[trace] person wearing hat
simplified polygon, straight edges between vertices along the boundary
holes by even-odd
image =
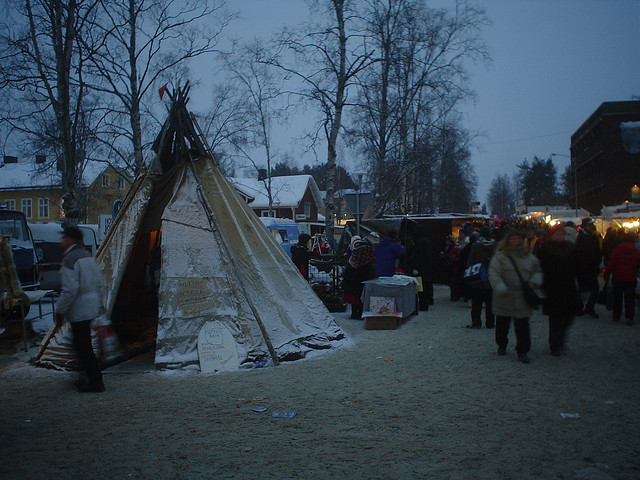
[[[601,241],[600,236],[596,229],[592,218],[587,217],[582,220],[581,226],[575,243],[576,251],[576,271],[579,291],[588,293],[588,298],[586,303],[583,307],[582,299],[578,299],[578,315],[587,314],[595,318],[598,318],[595,308],[599,291],[599,286],[598,279],[602,257]]]
[[[518,230],[512,230],[506,234],[496,248],[495,254],[490,262],[488,275],[493,294],[492,303],[493,311],[496,316],[495,337],[498,348],[498,355],[505,355],[508,342],[508,336],[511,320],[513,319],[516,341],[516,349],[518,356],[518,360],[525,364],[529,363],[528,353],[531,346],[529,319],[533,310],[525,300],[520,278],[532,288],[538,288],[542,283],[543,277],[538,259],[528,252],[524,244],[524,233]]]
[[[353,236],[350,245],[351,253],[349,257],[343,273],[342,285],[343,291],[343,300],[347,303],[351,304],[351,319],[362,319],[363,307],[361,297],[364,286],[362,282],[371,279],[375,277],[374,268],[373,248],[369,240],[358,236]]]
[[[485,326],[488,328],[494,328],[495,322],[494,314],[492,308],[492,291],[488,279],[477,282],[471,286],[471,324],[466,328],[481,328],[482,324],[481,316],[483,304],[485,308]],[[466,268],[479,263],[487,270],[493,253],[495,243],[493,238],[491,229],[485,226],[480,229],[480,236],[472,245],[467,262]]]
[[[312,237],[304,232],[298,236],[298,243],[291,247],[291,256],[292,260],[303,276],[307,280],[309,280],[309,261],[311,254],[307,246]]]
[[[82,232],[76,227],[68,227],[64,229],[61,243],[64,250],[64,254],[61,271],[61,291],[56,306],[56,324],[61,325],[65,320],[70,323],[73,335],[73,347],[78,356],[81,368],[86,372],[86,382],[78,382],[78,389],[82,392],[101,392],[105,389],[99,364],[92,347],[91,334],[91,322],[100,315],[100,311],[103,306],[103,299],[104,283],[96,262],[89,252],[84,247]]]

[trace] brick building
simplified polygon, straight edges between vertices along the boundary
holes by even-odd
[[[635,148],[630,148],[623,138],[625,126],[631,126],[640,120],[640,101],[626,101],[622,102],[605,102],[585,121],[571,137],[571,156],[572,166],[576,172],[577,205],[594,214],[599,214],[603,205],[616,205],[631,199],[631,190],[634,185],[640,184],[640,155]],[[573,205],[575,208],[575,193],[572,192]]]

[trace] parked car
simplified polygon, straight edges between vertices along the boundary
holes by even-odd
[[[12,255],[21,286],[23,290],[33,290],[39,288],[38,279],[38,260],[35,249],[33,238],[30,231],[24,214],[20,211],[4,209],[0,208],[0,235],[11,237]]]
[[[293,220],[284,218],[260,217],[261,221],[272,234],[287,254],[291,257],[291,246],[298,243],[298,237],[300,233],[297,225]]]
[[[39,276],[38,261],[32,236],[27,224],[25,215],[21,211],[10,210],[0,207],[0,236],[10,237],[13,261],[15,266],[17,275],[23,290],[35,290],[39,288],[38,278]],[[19,319],[22,315],[14,299],[6,311],[4,305],[0,306],[0,318],[3,322],[6,320]],[[3,325],[0,329],[0,334],[4,333],[6,330]],[[26,316],[29,311],[29,306],[23,312]],[[0,297],[4,296],[4,292],[0,289]]]
[[[60,290],[61,286],[60,270],[63,254],[61,243],[63,231],[63,227],[60,223],[52,222],[35,222],[29,224],[33,237],[36,253],[39,261],[40,269],[39,282],[42,289],[51,290]],[[94,256],[98,247],[96,231],[98,226],[78,224],[78,228],[83,232],[83,239],[85,248]]]

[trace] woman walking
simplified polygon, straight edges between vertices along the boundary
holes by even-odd
[[[623,310],[623,298],[624,300],[624,312],[627,325],[632,325],[635,312],[635,290],[637,282],[638,270],[640,267],[640,253],[635,245],[636,237],[632,232],[627,232],[621,235],[622,242],[614,248],[605,269],[603,276],[605,282],[612,275],[614,298],[613,321],[619,321]]]
[[[543,305],[543,313],[549,317],[549,345],[552,356],[560,356],[564,347],[566,332],[573,320],[578,299],[576,276],[576,258],[574,245],[566,239],[566,228],[560,224],[551,228],[544,242],[538,251],[538,255],[543,273],[543,289],[547,295]]]
[[[375,277],[374,266],[373,248],[369,240],[355,236],[350,244],[351,254],[344,270],[342,283],[343,293],[343,300],[347,303],[351,304],[351,319],[362,319],[363,307],[361,299],[362,292],[364,287],[362,282],[371,279]]]
[[[526,250],[524,243],[524,234],[519,231],[509,231],[503,238],[498,246],[489,266],[489,281],[493,290],[493,311],[496,316],[495,335],[499,355],[505,355],[508,342],[508,335],[511,319],[513,319],[516,341],[516,349],[519,361],[529,363],[528,353],[531,345],[529,325],[529,318],[532,312],[531,307],[526,303],[522,289],[520,277],[533,288],[538,288],[542,283],[542,273],[538,259]]]

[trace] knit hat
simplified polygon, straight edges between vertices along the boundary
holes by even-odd
[[[566,233],[566,229],[564,225],[560,223],[559,223],[550,228],[548,232],[547,231],[546,239],[548,240],[552,239],[552,238],[555,233],[556,232],[561,230]]]

